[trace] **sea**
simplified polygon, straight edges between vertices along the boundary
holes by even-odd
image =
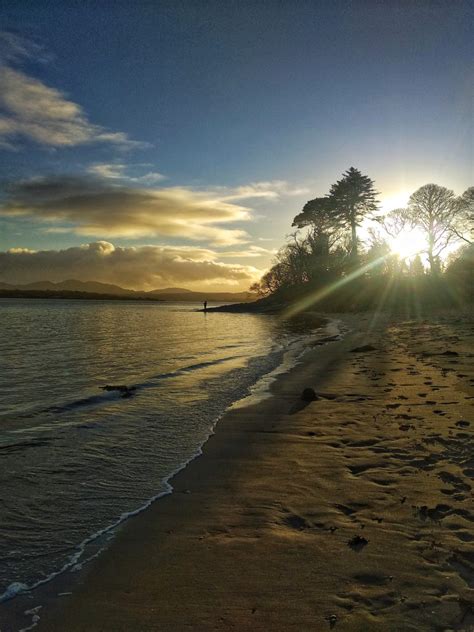
[[[172,490],[171,477],[202,452],[201,448],[228,407],[263,393],[274,375],[301,355],[309,332],[271,315],[215,312],[202,313],[200,304],[147,302],[20,299],[0,299],[0,604],[45,583],[61,573],[75,572],[100,552],[100,547],[120,524]]]

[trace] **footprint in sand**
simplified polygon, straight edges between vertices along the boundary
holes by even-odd
[[[463,479],[446,471],[438,472],[438,476],[442,481],[451,485],[458,491],[463,491],[467,492],[471,490],[471,486],[462,480]]]
[[[355,582],[370,586],[373,585],[378,586],[382,586],[392,582],[394,577],[375,572],[371,573],[363,573],[357,573],[352,576],[352,578]]]
[[[430,508],[426,505],[418,507],[416,505],[414,508],[419,517],[424,521],[428,519],[434,521],[439,521],[445,517],[452,509],[451,505],[441,504],[437,504],[435,508]]]
[[[307,529],[311,529],[311,525],[307,521],[305,518],[296,514],[291,514],[284,517],[282,522],[287,526],[295,530],[302,531]]]

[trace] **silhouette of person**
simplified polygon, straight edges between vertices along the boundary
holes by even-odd
[[[207,300],[205,300],[204,303],[204,312],[207,312]]]

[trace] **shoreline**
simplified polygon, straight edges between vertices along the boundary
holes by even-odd
[[[215,433],[217,425],[229,410],[257,403],[271,396],[270,386],[279,376],[292,370],[305,352],[303,346],[309,339],[313,344],[316,338],[318,346],[344,334],[338,328],[335,321],[317,314],[308,314],[304,321],[304,326],[298,325],[296,330],[302,335],[300,340],[293,340],[288,348],[284,349],[281,362],[268,373],[262,374],[250,388],[247,394],[233,402],[226,411],[215,420],[204,443],[199,446],[195,454],[172,471],[161,481],[166,489],[149,499],[142,505],[118,517],[116,521],[92,534],[78,545],[70,559],[59,569],[28,587],[20,582],[15,582],[8,587],[0,601],[0,613],[8,609],[7,626],[14,620],[14,631],[30,629],[31,625],[28,620],[33,616],[33,627],[37,628],[39,612],[55,603],[58,594],[66,596],[80,583],[82,575],[86,575],[91,561],[97,558],[110,546],[119,530],[125,527],[128,522],[146,511],[160,499],[174,493],[173,481],[178,474],[185,469],[196,459],[202,457],[204,446]],[[34,608],[30,608],[32,598],[39,603]],[[1,627],[3,617],[0,617],[0,631],[5,632],[5,628]]]
[[[455,516],[465,537],[471,518],[465,512],[468,482],[458,481],[453,500],[441,489],[433,490],[432,471],[421,468],[418,444],[429,426],[431,443],[441,436],[446,443],[453,431],[452,408],[441,417],[433,410],[424,410],[423,426],[412,412],[420,387],[416,366],[454,383],[445,386],[448,395],[471,393],[464,397],[472,398],[472,382],[452,376],[450,364],[455,356],[437,356],[434,368],[427,369],[429,362],[408,351],[403,342],[393,350],[386,340],[400,324],[379,325],[367,336],[371,316],[348,319],[360,327],[335,344],[306,352],[302,362],[271,384],[272,397],[253,406],[227,411],[203,449],[203,453],[172,479],[174,491],[121,528],[110,546],[83,574],[80,586],[41,616],[37,630],[107,630],[246,629],[307,630],[334,627],[343,630],[431,630],[471,622],[472,587],[466,586],[469,564],[464,560],[449,564],[452,554],[463,559],[462,549],[443,526],[444,520]],[[460,465],[452,459],[443,468],[445,487],[460,478],[452,469]],[[301,402],[300,393],[307,386],[315,387],[321,396],[312,403]],[[373,353],[351,354],[351,349],[371,342],[377,347]],[[424,324],[429,345],[444,341]],[[468,401],[458,399],[455,417],[460,421]],[[468,425],[461,431],[457,446],[473,435]],[[403,442],[415,434],[412,460]],[[406,382],[394,383],[400,371]],[[436,404],[445,408],[454,404],[448,401]],[[406,488],[406,503],[399,498]]]

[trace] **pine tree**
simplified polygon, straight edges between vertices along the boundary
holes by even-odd
[[[410,263],[409,269],[410,275],[415,277],[419,277],[424,275],[424,267],[421,258],[419,254],[417,254],[412,260]]]
[[[343,178],[331,186],[329,197],[331,201],[332,213],[333,222],[351,230],[351,256],[354,262],[358,260],[358,244],[357,229],[364,218],[377,209],[378,202],[376,198],[377,193],[374,188],[374,183],[369,177],[362,174],[358,169],[352,167],[343,174]]]

